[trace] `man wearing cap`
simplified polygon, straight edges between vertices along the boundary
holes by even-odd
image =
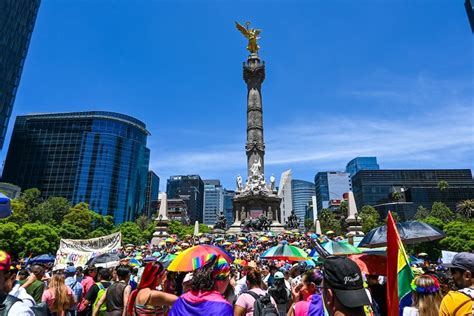
[[[8,294],[11,290],[13,286],[13,280],[10,269],[11,263],[10,257],[5,251],[0,251],[0,314],[7,316],[34,316],[33,311],[20,299]]]
[[[457,316],[474,315],[474,253],[462,252],[455,255],[451,263],[444,265],[451,269],[450,270],[454,283],[458,289],[458,291],[450,291],[442,300],[439,313],[440,316]]]
[[[323,294],[323,299],[324,305],[329,315],[340,316],[344,315],[361,316],[365,316],[364,306],[370,306],[371,304],[366,290],[364,289],[362,275],[360,269],[355,262],[345,257],[329,257],[324,260]]]
[[[65,280],[65,285],[69,287],[72,290],[75,304],[73,306],[70,311],[71,316],[76,316],[77,314],[77,307],[78,303],[82,298],[83,292],[83,288],[81,282],[76,279],[75,276],[77,271],[75,267],[73,266],[68,266],[65,270],[66,279]]]

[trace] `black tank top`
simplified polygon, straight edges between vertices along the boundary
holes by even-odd
[[[109,286],[107,290],[106,297],[107,315],[122,315],[123,309],[124,309],[123,294],[127,284],[123,282],[115,282]]]

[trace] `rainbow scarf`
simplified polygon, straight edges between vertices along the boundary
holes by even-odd
[[[233,316],[233,309],[231,304],[223,298],[223,297],[218,291],[198,292],[189,291],[179,297],[170,310],[168,316],[195,316],[212,315]]]
[[[396,224],[390,212],[389,211],[387,219],[387,297],[388,315],[402,315],[403,307],[411,305],[411,283],[414,278],[413,273],[410,267],[408,258],[396,227]]]

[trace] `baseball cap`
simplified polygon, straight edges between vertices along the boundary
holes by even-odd
[[[275,280],[278,279],[283,279],[284,277],[283,273],[281,272],[277,272],[274,274],[274,278]]]
[[[333,290],[339,302],[343,305],[350,308],[360,307],[366,305],[370,305],[370,301],[363,286],[363,281],[361,271],[355,262],[345,257],[327,257],[324,262],[324,281],[327,286]]]
[[[9,255],[5,251],[1,251],[0,249],[0,271],[9,270],[11,265],[11,259]]]
[[[474,273],[474,253],[462,252],[457,254],[453,257],[453,258],[450,264],[443,264],[443,266],[445,266],[449,268],[456,268],[464,270],[468,270]]]
[[[65,273],[69,274],[73,274],[76,273],[76,268],[73,266],[69,266],[65,269]]]

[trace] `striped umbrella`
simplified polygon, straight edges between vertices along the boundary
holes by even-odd
[[[322,244],[323,248],[333,255],[342,255],[359,254],[363,252],[356,247],[346,242],[342,241],[332,241],[332,240]]]
[[[212,245],[202,244],[187,249],[181,252],[171,263],[168,267],[168,271],[181,272],[188,272],[193,271],[200,268],[204,265],[215,256],[223,257],[230,265],[234,259],[223,249]]]
[[[261,255],[262,259],[285,260],[293,261],[306,260],[307,256],[308,256],[306,252],[300,248],[286,244],[280,244],[269,249]]]

